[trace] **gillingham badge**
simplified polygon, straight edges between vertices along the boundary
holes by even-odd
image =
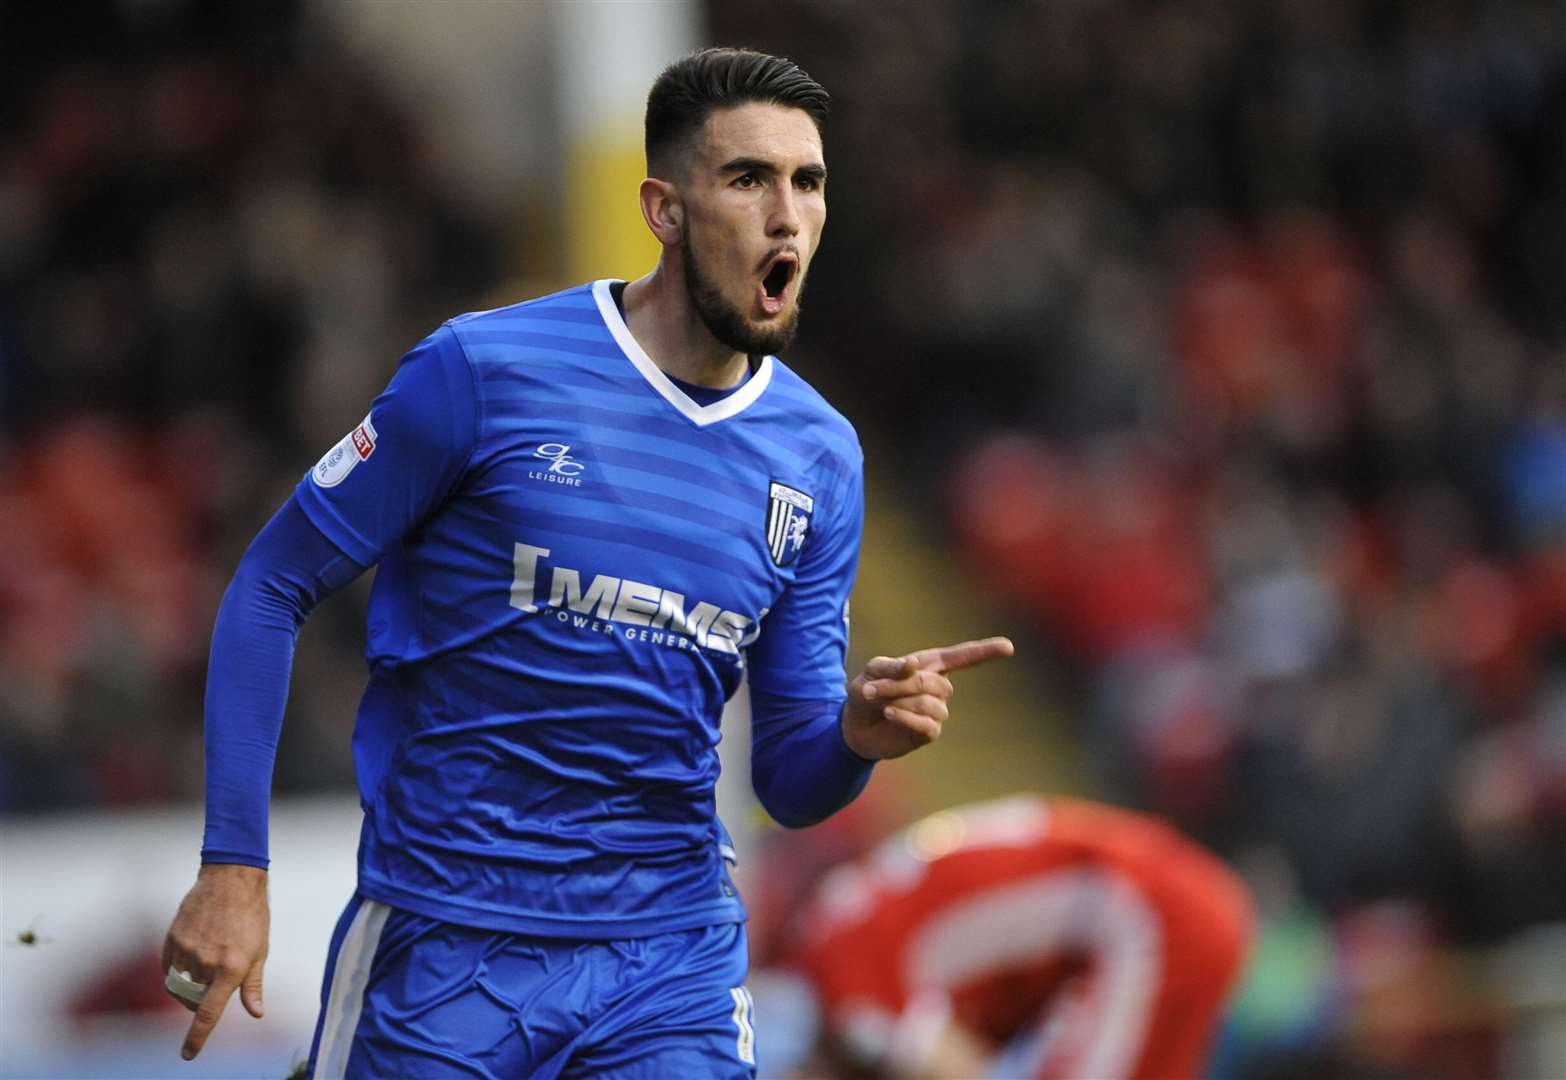
[[[770,554],[776,566],[783,567],[793,562],[804,545],[814,501],[810,495],[778,482],[771,482],[766,524],[766,538]]]

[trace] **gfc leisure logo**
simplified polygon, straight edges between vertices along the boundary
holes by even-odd
[[[570,455],[571,446],[565,444],[550,442],[541,444],[534,452],[533,456],[549,463],[546,467],[542,466],[529,470],[527,475],[531,479],[579,487],[583,481],[579,478],[585,467],[583,463]]]

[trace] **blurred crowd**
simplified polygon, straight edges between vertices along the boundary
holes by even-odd
[[[0,811],[189,799],[201,793],[201,698],[210,621],[239,553],[317,454],[357,420],[404,350],[450,314],[469,309],[500,274],[500,240],[441,189],[415,119],[389,102],[373,74],[310,34],[295,5],[102,4],[9,6],[4,15],[0,69],[0,536]],[[278,764],[281,790],[352,782],[343,757],[362,669],[362,603],[327,607],[296,672],[293,715]]]
[[[1566,922],[1566,14],[1553,2],[1189,2],[1185,3],[781,4],[787,43],[834,90],[832,222],[808,299],[807,344],[827,357],[836,397],[896,425],[866,466],[889,479],[943,477],[945,533],[999,602],[1034,626],[1064,713],[1087,748],[1096,793],[1165,815],[1245,869],[1267,917],[1253,984],[1241,1002],[1225,1068],[1264,1072],[1264,1051],[1293,1046],[1302,1074],[1495,1075],[1519,1064],[1505,1034],[1531,990],[1515,970],[1496,989],[1456,958],[1530,952],[1542,970],[1566,970],[1566,933],[1536,930]],[[752,29],[737,14],[718,37]],[[1356,1059],[1311,1060],[1325,1046]],[[852,291],[863,307],[820,294]]]
[[[1166,815],[1246,871],[1267,924],[1226,1059],[1232,1072],[1263,1076],[1262,1049],[1356,1053],[1355,1069],[1482,1075],[1504,1070],[1512,1005],[1481,1007],[1464,959],[1566,918],[1566,21],[1556,0],[1266,0],[840,3],[780,0],[768,5],[712,5],[708,36],[792,55],[833,91],[831,226],[812,276],[796,363],[862,427],[871,479],[900,490],[1010,611],[1033,627],[1058,700],[1089,752],[1096,794]],[[200,791],[200,698],[210,617],[241,548],[317,454],[352,424],[408,345],[524,263],[509,222],[481,221],[443,186],[418,125],[340,50],[305,33],[292,5],[107,4],[7,8],[0,90],[0,813],[193,797]],[[344,783],[363,626],[360,599],[330,606],[306,630],[278,769],[280,790]]]

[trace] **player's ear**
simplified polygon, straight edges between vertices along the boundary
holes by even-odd
[[[641,210],[645,221],[657,240],[664,246],[676,246],[683,237],[683,207],[676,187],[668,181],[649,176],[641,182],[639,193]]]

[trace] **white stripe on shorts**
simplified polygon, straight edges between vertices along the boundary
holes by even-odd
[[[753,1021],[753,1000],[748,989],[743,986],[730,989],[731,998],[735,1002],[731,1018],[737,1029],[736,1050],[741,1061],[752,1065],[756,1064],[754,1048],[755,1040]]]
[[[315,1073],[316,1080],[338,1080],[345,1076],[349,1054],[361,1013],[370,970],[385,921],[391,909],[376,901],[364,900],[352,921],[337,954],[330,991],[327,998]]]

